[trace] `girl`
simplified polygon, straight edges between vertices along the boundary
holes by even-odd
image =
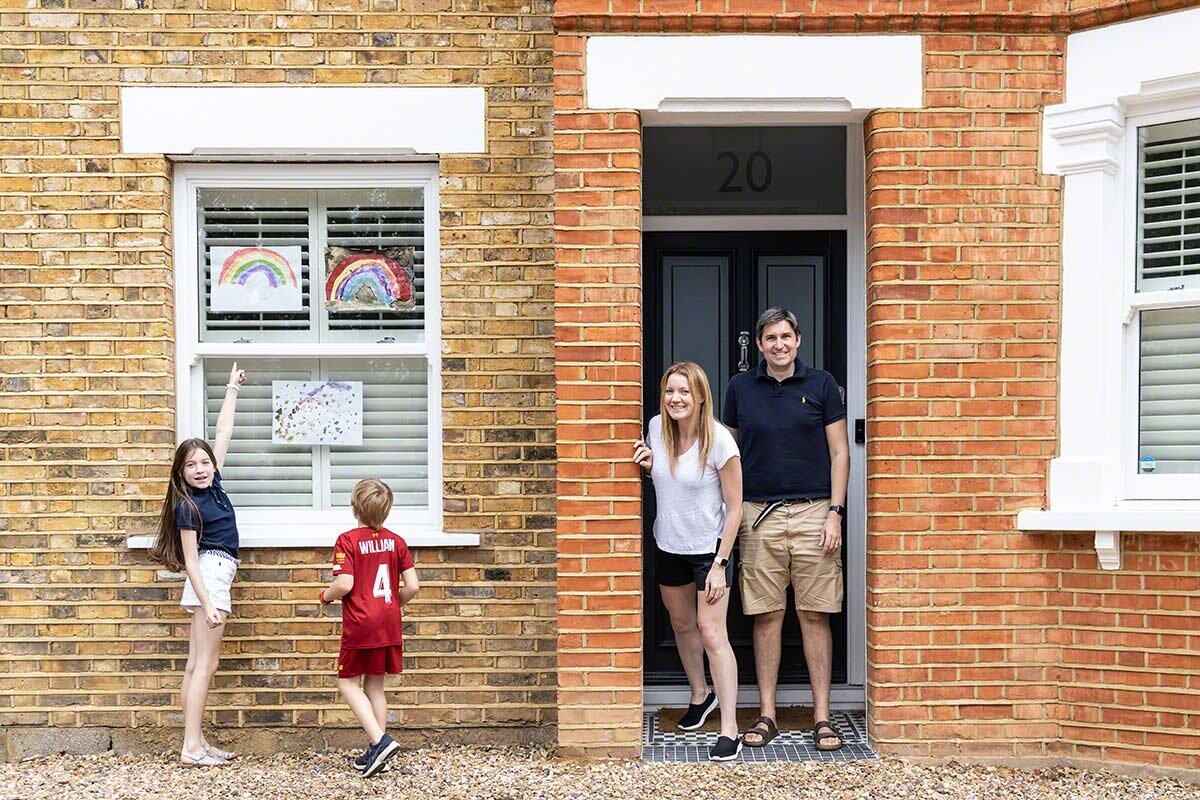
[[[636,442],[633,461],[650,473],[655,488],[658,511],[654,524],[656,569],[661,595],[670,617],[679,653],[692,691],[691,704],[678,726],[686,731],[700,728],[714,709],[720,707],[721,732],[709,755],[715,761],[735,760],[742,748],[736,722],[737,664],[727,633],[728,588],[732,572],[729,560],[741,519],[742,489],[740,454],[731,433],[714,420],[712,396],[704,371],[694,362],[679,362],[668,368],[661,381],[660,414],[649,421],[647,440]],[[709,693],[704,670],[704,655],[707,654],[716,694]]]
[[[209,744],[201,729],[209,686],[217,666],[226,617],[231,612],[230,589],[238,563],[238,534],[233,506],[222,487],[220,471],[231,441],[237,394],[246,376],[234,362],[217,422],[213,446],[198,438],[186,440],[176,449],[152,557],[173,571],[184,568],[187,575],[180,604],[192,613],[188,659],[182,682],[182,703],[184,718],[184,739],[179,760],[186,766],[218,766],[236,756]]]

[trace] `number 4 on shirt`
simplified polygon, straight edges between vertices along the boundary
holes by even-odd
[[[393,603],[393,595],[391,587],[390,574],[388,564],[380,564],[374,581],[372,593],[373,597],[382,597],[385,603],[389,605]]]

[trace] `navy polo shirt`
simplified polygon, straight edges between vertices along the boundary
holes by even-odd
[[[756,371],[740,373],[731,379],[726,392],[723,423],[737,430],[742,462],[744,499],[756,502],[798,498],[825,498],[831,496],[831,463],[825,427],[846,417],[846,409],[835,380],[827,371],[805,366],[797,359],[793,375],[780,382],[770,376],[763,360]]]
[[[177,527],[181,530],[195,530],[199,532],[199,550],[221,550],[237,558],[239,538],[233,506],[223,487],[219,470],[214,473],[212,484],[208,488],[198,489],[189,485],[192,499],[199,513],[199,521],[193,509],[184,501],[178,501],[175,511]]]

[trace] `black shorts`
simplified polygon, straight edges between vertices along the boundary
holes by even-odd
[[[694,582],[698,592],[704,592],[708,574],[716,558],[717,553],[689,555],[669,553],[655,547],[655,579],[659,585],[671,587],[684,586]],[[734,567],[731,553],[729,564],[725,568],[727,586],[732,586]],[[720,542],[716,544],[719,551]]]

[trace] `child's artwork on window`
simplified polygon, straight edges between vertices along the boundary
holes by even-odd
[[[260,247],[234,247],[223,246],[210,248],[209,275],[211,287],[210,311],[221,313],[253,313],[303,310],[300,276],[302,255],[300,246]]]
[[[395,312],[412,310],[415,306],[414,277],[414,248],[410,246],[384,248],[369,250],[330,246],[326,248],[326,306],[329,312]]]
[[[307,445],[362,445],[363,385],[361,381],[272,381],[273,415],[272,442],[278,444]]]

